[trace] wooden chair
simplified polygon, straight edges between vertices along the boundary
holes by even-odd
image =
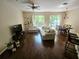
[[[75,48],[75,45],[79,45],[79,40],[77,39],[79,39],[77,35],[73,33],[68,33],[68,37],[66,42],[65,45],[65,53],[64,51],[65,56],[70,58],[71,59],[77,59],[78,58],[77,55]],[[70,56],[69,57],[69,55],[70,55]]]

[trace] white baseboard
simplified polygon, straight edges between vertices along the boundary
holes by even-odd
[[[79,52],[78,45],[75,45],[75,49],[76,49],[78,56],[77,54],[78,58],[79,59]]]
[[[6,47],[5,47],[0,51],[0,55],[8,48]]]

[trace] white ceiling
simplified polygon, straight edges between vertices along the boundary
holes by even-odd
[[[61,12],[66,11],[66,8],[68,8],[68,10],[75,9],[75,8],[79,8],[79,0],[35,0],[35,4],[39,5],[40,6],[39,9],[41,10],[36,10],[34,11],[43,12]],[[11,0],[13,1],[10,0],[8,1],[14,2],[14,4],[18,6],[21,10],[26,11],[32,11],[32,10],[29,6],[28,8],[28,3],[22,3],[28,1],[26,0],[16,0],[18,1],[14,0],[15,1]],[[68,4],[63,6],[63,3],[68,3]]]

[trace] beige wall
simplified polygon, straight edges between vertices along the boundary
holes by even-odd
[[[73,31],[74,31],[78,33],[79,33],[79,8],[77,9],[71,10],[67,12],[67,18],[65,20],[65,24],[71,24],[73,28],[72,32]]]
[[[19,9],[9,2],[6,1],[8,0],[0,0],[0,48],[5,45],[5,43],[9,42],[10,38],[11,40],[10,30],[9,32],[9,27],[12,25],[19,24],[23,24],[22,20],[23,22],[22,17],[22,13]]]
[[[50,17],[50,15],[60,15],[61,16],[61,20],[60,21],[61,23],[60,23],[62,25],[63,24],[63,19],[64,19],[64,12],[58,12],[58,13],[57,12],[35,12],[35,15],[44,15],[45,16],[45,25],[48,26],[49,23],[49,17]],[[32,12],[23,12],[23,16],[24,16],[24,23],[28,22],[28,20],[30,21],[32,21],[32,18],[30,18],[28,19],[28,17],[32,17],[32,15],[33,13]],[[28,25],[24,27],[29,27]],[[27,17],[27,16],[29,16]]]
[[[76,33],[79,34],[79,8],[77,9],[75,9],[67,12],[67,18],[65,20],[65,24],[71,24],[73,28],[71,31]],[[78,49],[77,51],[78,53],[78,57],[79,55],[79,47],[78,44],[76,49]]]

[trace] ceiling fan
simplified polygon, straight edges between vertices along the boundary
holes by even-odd
[[[37,9],[41,6],[38,6],[33,3],[34,4],[30,4],[32,5],[28,7],[30,7],[34,10],[35,9]]]
[[[25,0],[21,1],[22,3],[29,4],[29,5],[26,6],[29,7],[33,10],[38,9],[39,9],[39,7],[41,6],[37,5],[37,0]],[[17,1],[19,0],[15,0]]]

